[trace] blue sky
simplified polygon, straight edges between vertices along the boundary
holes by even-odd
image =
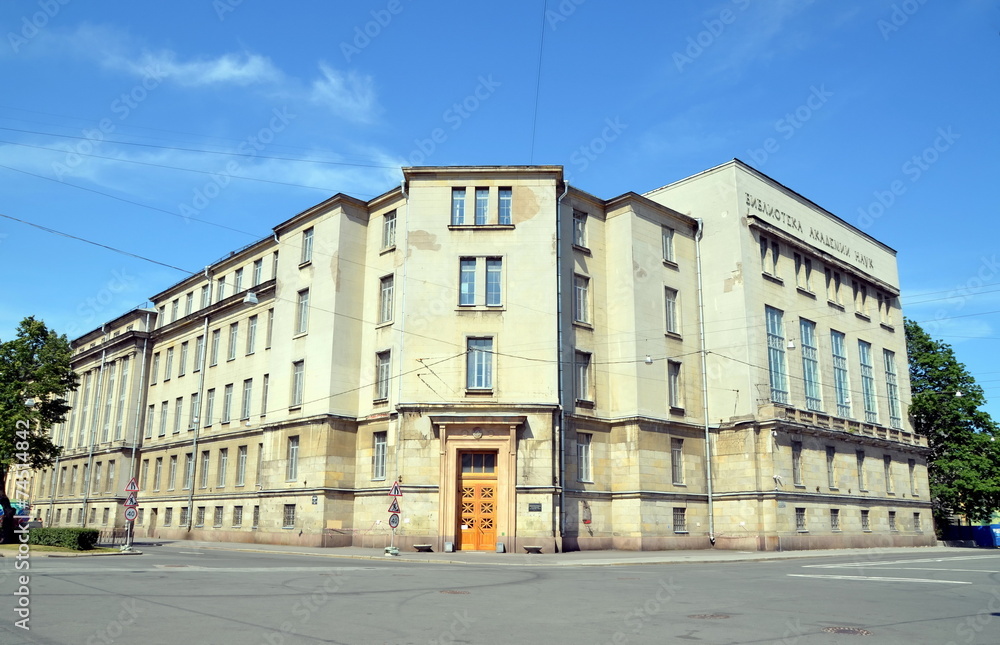
[[[996,196],[1000,3],[983,1],[899,0],[824,2],[742,0],[657,2],[572,0],[512,0],[502,4],[400,0],[276,3],[255,0],[155,3],[40,0],[0,4],[0,84],[0,213],[163,263],[155,264],[0,217],[0,339],[10,338],[19,319],[32,314],[72,337],[145,302],[149,296],[227,253],[268,234],[272,226],[339,191],[367,199],[397,185],[402,165],[563,164],[573,184],[602,197],[647,191],[737,157],[897,249],[905,313],[954,348],[992,398],[1000,401],[1000,229]],[[1000,405],[987,408],[1000,420]]]

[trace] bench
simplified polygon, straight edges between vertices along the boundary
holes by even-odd
[[[413,545],[414,549],[418,552],[423,552],[427,553],[432,552],[432,546],[434,545],[428,544],[421,544],[417,545]]]
[[[541,554],[543,546],[524,546],[523,548],[525,549],[527,554]]]

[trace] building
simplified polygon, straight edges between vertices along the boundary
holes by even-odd
[[[130,468],[141,488],[137,536],[380,548],[390,541],[389,504],[399,504],[394,544],[488,550],[541,546],[544,550],[704,548],[778,549],[930,543],[934,540],[926,473],[926,443],[911,430],[905,415],[908,391],[894,251],[737,160],[646,194],[627,193],[606,201],[566,184],[561,166],[406,167],[401,185],[367,202],[339,194],[277,225],[272,236],[237,251],[152,297],[153,309],[134,311],[75,341],[74,367],[85,377],[69,420],[54,432],[67,453],[35,481],[64,481],[66,469],[142,448]],[[36,487],[35,502],[55,525],[94,525],[94,500],[74,484]],[[109,361],[127,351],[136,369],[120,411],[107,407],[110,386]],[[135,438],[116,447],[103,430],[132,422]],[[123,524],[121,485],[108,498],[108,524]],[[397,481],[403,497],[387,496]]]

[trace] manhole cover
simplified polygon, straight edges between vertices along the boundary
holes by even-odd
[[[440,593],[447,594],[468,594],[471,592],[466,591],[456,590],[441,590]]]
[[[692,615],[688,615],[689,618],[698,619],[727,619],[731,617],[730,615],[722,614],[696,614]]]
[[[865,629],[857,627],[839,626],[825,627],[822,631],[826,633],[840,634],[864,636],[869,636],[873,634]]]

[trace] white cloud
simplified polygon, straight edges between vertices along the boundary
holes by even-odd
[[[146,52],[137,60],[116,59],[112,64],[139,76],[154,75],[172,80],[180,85],[192,87],[228,84],[243,86],[282,83],[284,75],[267,57],[245,52],[241,54],[228,53],[216,58],[185,61],[179,61],[176,52],[165,50],[154,53]]]
[[[309,98],[313,102],[324,106],[337,115],[354,122],[367,123],[373,121],[378,112],[373,80],[371,76],[363,76],[353,72],[343,73],[322,62],[318,65],[323,77],[312,82]]]

